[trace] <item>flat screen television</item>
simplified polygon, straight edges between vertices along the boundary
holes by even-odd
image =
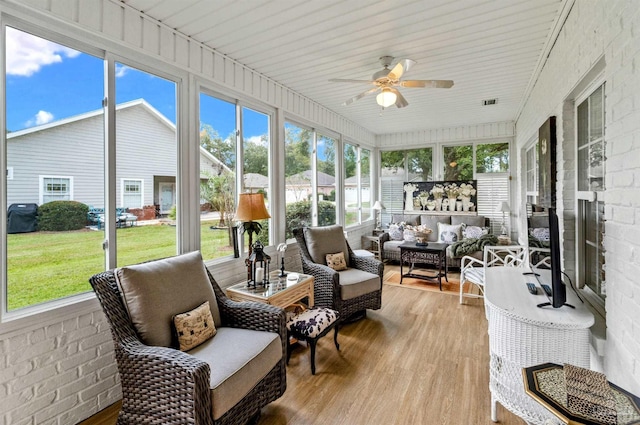
[[[532,205],[529,211],[537,211],[538,222],[548,221],[548,237],[549,235],[548,245],[550,252],[550,283],[546,273],[539,273],[535,270],[532,271],[540,285],[549,285],[551,289],[551,295],[547,295],[549,302],[540,304],[537,307],[551,306],[554,308],[559,308],[565,306],[574,307],[566,303],[566,286],[562,279],[563,275],[561,265],[561,250],[562,248],[560,238],[558,217],[554,208],[542,208],[539,206]],[[533,217],[531,217],[528,222],[531,223]]]

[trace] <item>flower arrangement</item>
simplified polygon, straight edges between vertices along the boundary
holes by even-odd
[[[432,196],[433,194],[434,199],[440,199],[442,198],[444,194],[444,190],[443,186],[439,184],[435,184],[431,190],[430,192]]]
[[[414,192],[418,190],[418,186],[412,183],[408,183],[404,185],[404,190],[405,192],[413,194]]]
[[[449,199],[452,200],[458,199],[457,198],[460,192],[460,188],[458,187],[456,183],[453,183],[449,184],[444,187],[444,191]]]
[[[466,183],[462,183],[460,186],[460,191],[459,195],[461,198],[470,198],[470,197],[475,195],[476,193],[476,189],[470,184]]]

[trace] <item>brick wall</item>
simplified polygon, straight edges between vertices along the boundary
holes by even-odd
[[[576,1],[516,124],[517,144],[522,149],[549,115],[558,116],[558,140],[561,145],[558,160],[558,182],[561,188],[558,194],[558,207],[563,216],[562,231],[565,245],[564,266],[573,272],[576,263],[573,254],[575,248],[575,153],[573,99],[592,76],[589,72],[602,65],[606,82],[606,150],[605,233],[607,297],[606,302],[606,334],[604,367],[609,379],[636,394],[640,393],[640,325],[637,320],[640,314],[640,239],[640,9],[635,0],[592,1]]]

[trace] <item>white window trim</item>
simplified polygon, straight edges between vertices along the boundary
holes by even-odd
[[[7,169],[6,176],[7,180],[13,180],[14,176],[14,168],[12,167],[7,167]]]
[[[142,208],[144,204],[144,179],[138,178],[121,178],[120,191],[121,194],[120,199],[120,204],[123,208],[124,206],[125,188],[125,181],[133,181],[140,182],[140,206],[135,208]]]
[[[39,175],[39,205],[42,205],[44,202],[44,187],[43,187],[45,179],[65,179],[69,180],[69,200],[74,200],[74,176],[61,176],[43,175]]]

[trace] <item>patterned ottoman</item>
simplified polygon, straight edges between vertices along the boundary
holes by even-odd
[[[337,338],[339,327],[339,312],[328,308],[315,308],[315,307],[303,311],[290,317],[286,324],[289,337],[294,337],[300,340],[307,341],[310,347],[311,361],[311,370],[313,375],[315,375],[315,353],[316,343],[318,339],[326,335],[331,329],[335,329],[334,334],[334,343],[339,351],[339,346]],[[288,345],[287,362],[288,363],[292,350],[292,346]]]

